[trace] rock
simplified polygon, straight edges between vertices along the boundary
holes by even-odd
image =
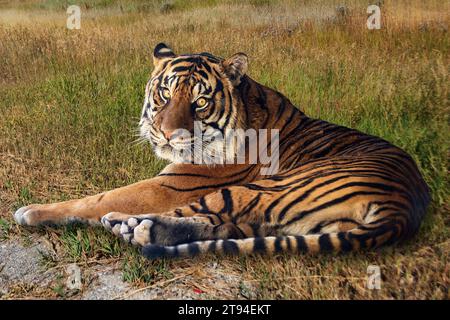
[[[49,254],[50,250],[45,243],[41,242],[36,243],[30,246],[25,247],[17,242],[9,241],[0,244],[0,294],[5,295],[9,292],[11,288],[21,284],[25,284],[28,286],[48,287],[51,282],[55,279],[56,274],[51,272],[46,272],[44,267],[42,265],[42,254]]]

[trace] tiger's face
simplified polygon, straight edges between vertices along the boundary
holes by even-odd
[[[156,154],[160,157],[175,163],[225,163],[231,157],[235,156],[229,150],[237,147],[226,145],[228,141],[220,138],[225,136],[230,129],[243,129],[245,123],[242,100],[236,88],[247,71],[247,55],[240,53],[236,54],[230,58],[225,60],[206,53],[186,55],[176,55],[169,47],[161,43],[154,48],[153,59],[155,68],[145,90],[145,99],[140,122],[140,135],[150,141]]]

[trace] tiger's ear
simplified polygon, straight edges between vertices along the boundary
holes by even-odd
[[[172,49],[169,47],[164,43],[158,43],[154,49],[153,54],[153,62],[155,67],[156,67],[162,62],[168,59],[174,58],[176,56]]]
[[[237,53],[230,57],[231,58],[225,59],[222,63],[223,69],[225,73],[229,78],[234,85],[238,85],[242,77],[247,73],[248,67],[248,58],[246,54],[242,53]]]

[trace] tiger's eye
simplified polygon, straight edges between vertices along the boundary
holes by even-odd
[[[199,108],[200,106],[200,108],[206,106],[207,102],[208,101],[204,98],[199,98],[196,102]]]
[[[170,92],[167,88],[163,88],[165,89],[162,89],[162,95],[165,99],[169,99],[171,97]]]

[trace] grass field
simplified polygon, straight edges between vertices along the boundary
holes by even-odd
[[[48,268],[75,262],[87,268],[92,261],[118,261],[125,280],[137,288],[168,280],[187,273],[203,278],[211,261],[218,263],[228,274],[239,274],[242,278],[240,294],[228,297],[211,286],[203,285],[201,297],[224,298],[313,299],[448,299],[450,276],[449,198],[450,186],[448,177],[449,135],[449,41],[450,1],[381,1],[381,30],[367,30],[366,25],[368,1],[283,1],[255,0],[161,1],[97,0],[93,1],[29,0],[0,2],[0,241],[14,241],[26,245],[35,232],[55,245],[57,255],[50,257],[42,256]],[[151,50],[160,41],[168,42],[178,53],[209,51],[222,57],[241,51],[250,56],[250,76],[261,83],[279,90],[308,115],[352,127],[382,137],[407,150],[417,162],[433,193],[433,202],[417,237],[403,245],[374,252],[339,255],[218,258],[210,256],[197,259],[147,261],[137,255],[137,251],[124,245],[100,228],[45,228],[37,230],[19,228],[12,220],[12,212],[23,204],[52,202],[80,197],[131,183],[157,174],[166,164],[154,157],[148,146],[134,143],[146,81],[152,69]],[[46,291],[19,287],[1,298],[36,296],[49,297],[67,297],[65,288],[50,288]],[[67,30],[65,9],[72,3],[79,4],[82,11],[81,30]],[[381,266],[382,286],[380,290],[367,290],[366,284],[368,264]],[[335,9],[344,3],[346,10]]]

